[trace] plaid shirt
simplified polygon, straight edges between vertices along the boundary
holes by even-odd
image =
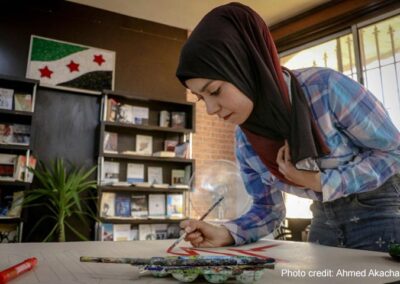
[[[324,68],[309,68],[293,71],[299,82],[309,104],[312,115],[331,153],[316,160],[321,172],[322,193],[315,192],[310,189],[288,185],[275,178],[263,164],[241,130],[237,127],[236,134],[236,154],[246,189],[253,199],[253,205],[247,213],[236,219],[223,224],[232,233],[237,245],[252,242],[272,232],[281,222],[285,216],[285,207],[282,192],[294,194],[298,196],[320,201],[330,201],[356,193],[374,190],[381,185],[391,176],[400,172],[400,133],[391,121],[382,104],[367,90],[361,85],[342,74],[333,70]]]

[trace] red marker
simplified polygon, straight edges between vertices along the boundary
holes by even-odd
[[[37,258],[33,257],[25,260],[24,261],[13,266],[7,269],[0,272],[0,284],[4,284],[22,274],[32,269],[37,263]]]

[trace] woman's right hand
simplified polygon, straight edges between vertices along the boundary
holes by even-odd
[[[185,240],[191,243],[195,247],[219,247],[232,245],[234,244],[234,240],[229,231],[224,227],[211,224],[207,223],[203,221],[195,220],[185,220],[180,223],[180,227],[187,233]]]

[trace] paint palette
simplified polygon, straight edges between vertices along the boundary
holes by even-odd
[[[177,280],[183,282],[192,282],[199,277],[203,277],[207,281],[211,283],[223,283],[228,280],[233,278],[240,283],[253,283],[261,278],[265,269],[274,269],[275,260],[271,258],[263,258],[243,256],[169,256],[167,257],[153,257],[149,259],[129,258],[86,257],[79,258],[83,262],[116,263],[123,263],[138,266],[145,271],[150,271],[153,276],[158,278],[171,276]]]
[[[391,257],[398,261],[400,261],[400,244],[390,244],[389,247],[389,253]]]

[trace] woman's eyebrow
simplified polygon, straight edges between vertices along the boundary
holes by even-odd
[[[205,83],[205,85],[201,88],[200,93],[204,92],[208,86],[209,84],[213,82],[213,80],[209,80],[209,81]]]

